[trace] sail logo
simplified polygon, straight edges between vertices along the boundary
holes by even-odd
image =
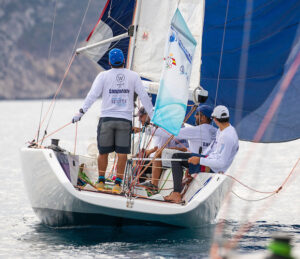
[[[177,39],[175,31],[172,31],[172,33],[169,38],[169,40],[171,43],[177,41]]]
[[[144,40],[148,40],[149,37],[149,33],[145,31],[143,34],[142,39]]]
[[[187,80],[188,81],[189,81],[189,77],[186,70],[185,69],[184,65],[181,65],[179,71],[180,69],[180,74],[186,76]]]
[[[178,44],[180,48],[181,48],[185,55],[189,63],[193,63],[192,62],[193,57],[185,47],[181,40],[179,38]]]
[[[166,68],[172,68],[172,66],[176,66],[176,62],[175,58],[174,58],[172,53],[171,52],[167,58],[164,58],[166,64]]]

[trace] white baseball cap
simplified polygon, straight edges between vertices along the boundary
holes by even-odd
[[[229,118],[229,112],[228,108],[222,105],[219,105],[215,107],[211,116],[218,119],[227,118]]]

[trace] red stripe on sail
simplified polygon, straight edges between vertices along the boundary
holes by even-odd
[[[97,23],[94,27],[92,31],[90,33],[86,40],[87,41],[89,41],[90,38],[93,34],[96,28],[100,22],[110,2],[110,0],[108,0],[105,5],[104,9],[103,9],[99,19]]]

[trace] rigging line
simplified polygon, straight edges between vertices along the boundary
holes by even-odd
[[[260,210],[256,213],[248,223],[246,223],[239,228],[236,235],[230,240],[226,243],[228,244],[224,247],[228,249],[233,249],[237,244],[238,242],[243,236],[252,226],[260,215],[262,215],[272,204],[271,202],[275,200],[273,198],[268,204],[264,204]],[[300,158],[299,158],[293,167],[288,176],[284,182],[281,186],[282,187],[286,184],[291,175],[295,172],[295,170],[299,164]],[[278,191],[282,189],[281,187]]]
[[[231,193],[232,193],[237,197],[242,200],[250,202],[254,202],[264,200],[270,197],[271,197],[277,193],[275,192],[274,192],[262,198],[256,199],[250,199],[244,198],[242,197],[232,190],[231,189]]]
[[[49,66],[49,64],[50,56],[52,51],[53,37],[54,33],[54,29],[56,17],[57,7],[57,0],[55,0],[55,3],[54,12],[52,25],[51,34],[49,49],[48,54],[48,58],[47,62]],[[47,70],[46,71],[46,80],[48,76]]]
[[[220,57],[218,73],[217,84],[216,94],[215,99],[214,106],[216,106],[217,99],[218,95],[219,85],[220,76],[222,64],[223,54],[224,45],[226,32],[227,21],[228,15],[229,4],[229,0],[227,0],[227,4],[226,11],[224,27],[223,34],[221,50],[221,54]]]
[[[41,109],[39,121],[39,125],[38,129],[36,142],[38,143],[40,131],[40,128],[42,116],[43,109],[44,101],[42,101]]]
[[[145,170],[141,173],[142,170],[144,166],[145,162],[143,159],[146,154],[145,152],[150,144],[152,140],[153,136],[154,136],[157,129],[157,127],[152,134],[148,143],[144,151],[142,149],[141,158],[142,159],[138,160],[137,165],[132,175],[136,178],[134,180],[129,187],[129,191],[131,191],[132,188],[134,183],[137,181],[135,180],[139,180],[139,177],[143,174]],[[152,164],[148,163],[149,166],[146,169]]]
[[[39,142],[41,142],[41,143],[47,138],[51,136],[64,128],[70,125],[71,124],[73,123],[71,122],[70,122],[66,124],[56,130],[49,134],[44,136],[43,137]]]
[[[90,4],[92,0],[89,0],[84,13],[79,29],[74,43],[70,58],[68,63],[70,63],[75,54],[75,51],[80,34],[86,17]],[[47,131],[48,128],[53,115],[54,110],[56,105],[56,102],[55,102],[52,109],[45,131]]]
[[[279,90],[270,106],[270,107],[266,114],[257,131],[253,140],[255,142],[259,142],[267,128],[279,106],[283,97],[284,97],[286,91],[290,84],[290,83],[295,75],[300,64],[300,53],[298,53],[298,55],[290,67],[285,77],[282,82]],[[245,168],[247,163],[248,163],[250,157],[254,150],[253,146],[247,153],[245,160],[244,158],[243,167]],[[217,227],[217,231],[221,232],[222,227],[218,228]],[[241,170],[237,172],[240,174],[243,172]],[[231,184],[231,189],[233,185],[234,184]]]
[[[111,12],[113,3],[113,0],[111,0],[110,8],[108,12],[108,18],[109,18],[121,27],[126,31],[129,30],[125,27],[111,16]]]
[[[53,17],[51,33],[50,40],[49,48],[48,52],[47,63],[47,67],[49,66],[50,59],[52,48],[53,41],[54,29],[55,22],[56,18],[57,4],[57,0],[55,0],[54,12]],[[42,105],[40,117],[38,130],[37,137],[37,143],[38,141],[40,132],[42,116],[44,102],[42,100]],[[45,69],[45,77],[47,83],[48,77],[47,69]]]
[[[109,16],[108,18],[109,18],[114,22],[124,29],[125,31],[129,30],[127,28],[123,26],[123,25],[113,18],[114,17]]]
[[[156,153],[153,158],[144,168],[137,176],[131,184],[131,188],[132,187],[143,173],[148,169],[158,156],[164,149],[167,145],[174,137],[174,135],[172,135],[162,147],[156,151]],[[184,124],[188,119],[192,114],[193,114],[197,107],[196,105],[195,105],[186,116],[183,122]]]
[[[87,13],[89,9],[90,4],[92,0],[89,0],[84,13],[81,23],[79,30],[77,34],[75,42],[73,46],[73,47],[71,54],[71,58],[72,56],[75,51],[78,40],[83,26],[84,22],[86,18]]]
[[[264,191],[260,191],[248,186],[248,185],[245,184],[240,181],[236,178],[230,175],[223,174],[227,177],[228,177],[237,182],[241,185],[254,192],[265,194],[267,194],[276,193],[280,188],[280,187],[278,188],[274,191],[267,191],[269,192]]]
[[[183,152],[187,152],[192,153],[189,149],[190,148],[188,148],[175,137],[174,138],[173,140],[178,144],[181,146],[183,146],[181,147],[187,150]],[[161,128],[165,133],[169,135],[169,137],[173,135],[164,129],[162,128]]]
[[[41,127],[45,121],[48,114],[51,109],[51,108],[54,103],[56,98],[62,87],[64,81],[68,73],[73,62],[75,58],[76,54],[74,54],[70,62],[67,67],[63,77],[61,81],[59,86],[56,91],[54,97],[53,97],[49,107],[41,123]],[[44,135],[44,136],[47,135],[46,129]],[[49,124],[48,122],[47,129]]]
[[[143,159],[146,154],[146,151],[149,146],[151,142],[153,137],[155,134],[157,127],[152,134],[149,141],[148,140],[148,144],[147,145],[145,149],[144,147],[144,152],[142,149],[141,155],[141,159],[137,161],[137,163],[136,167],[133,172],[133,174],[134,176],[139,175],[145,163],[145,159],[144,161]],[[132,187],[131,185],[130,188]]]

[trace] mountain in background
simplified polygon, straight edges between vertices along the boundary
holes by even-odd
[[[89,0],[57,0],[55,21],[53,35],[53,40],[49,59],[49,50],[55,5],[55,0],[28,0],[24,1],[16,0],[1,0],[0,7],[0,99],[17,99],[48,98],[53,96],[65,72],[69,60],[70,60],[75,41]],[[95,77],[99,71],[99,66],[87,59],[84,55],[79,55],[74,61],[60,93],[58,98],[69,98],[84,97],[88,91]],[[105,4],[105,0],[92,0],[82,28],[76,48],[80,46],[98,21],[101,11]]]

